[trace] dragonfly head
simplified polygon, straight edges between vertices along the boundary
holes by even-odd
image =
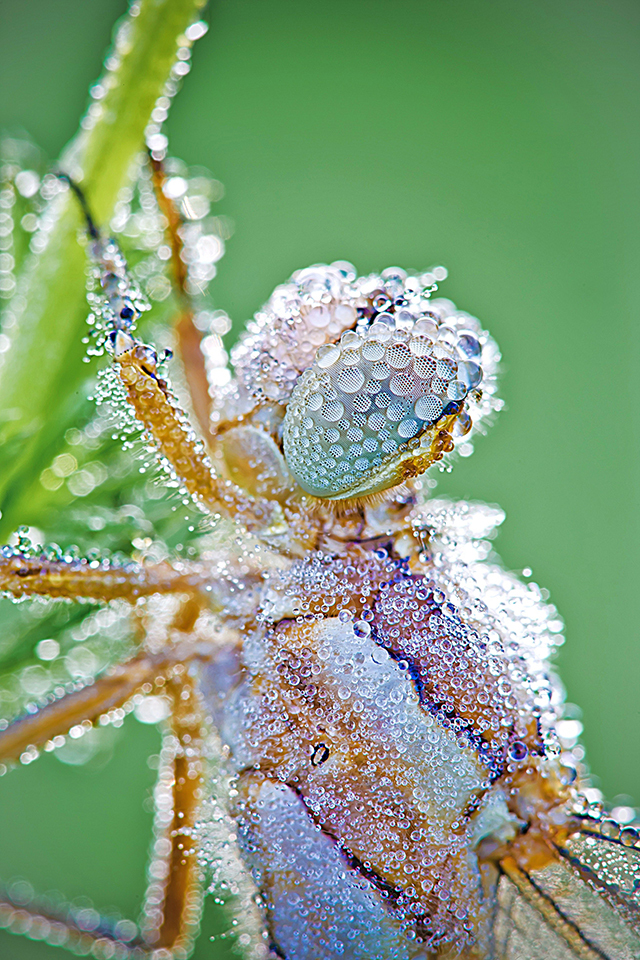
[[[281,410],[277,438],[287,469],[302,490],[316,498],[331,501],[357,501],[386,490],[422,473],[459,447],[464,456],[471,452],[470,438],[501,402],[495,397],[495,376],[500,353],[477,319],[457,309],[450,301],[434,297],[438,283],[447,276],[443,267],[412,274],[395,267],[361,278],[350,264],[341,261],[330,265],[318,265],[296,272],[288,283],[277,288],[232,356],[239,380],[253,399]]]
[[[297,378],[287,404],[282,433],[285,461],[300,486],[312,496],[330,500],[353,500],[384,491],[425,472],[431,465],[453,451],[457,441],[466,438],[481,415],[485,381],[491,390],[497,350],[476,319],[457,311],[450,302],[430,299],[438,280],[447,275],[441,267],[417,279],[394,267],[377,277],[356,279],[344,288],[342,297],[307,311],[307,326],[330,328],[341,317],[350,315],[351,323],[339,336],[320,345],[309,367]],[[489,365],[488,377],[481,364]]]

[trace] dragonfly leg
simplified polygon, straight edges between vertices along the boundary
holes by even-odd
[[[203,717],[188,669],[183,663],[161,664],[150,657],[139,657],[121,666],[82,691],[67,696],[34,716],[11,725],[0,737],[0,755],[17,759],[25,748],[42,745],[77,722],[95,719],[122,704],[141,688],[147,694],[157,688],[172,700],[172,713],[161,753],[162,762],[155,794],[156,809],[155,832],[141,931],[131,921],[102,919],[93,910],[90,930],[69,905],[64,910],[34,896],[28,903],[0,887],[0,928],[105,960],[186,960],[197,932],[202,903],[202,888],[193,831],[203,789]]]
[[[45,898],[34,898],[26,904],[22,896],[14,899],[11,889],[5,890],[0,886],[0,930],[45,942],[52,946],[57,946],[80,956],[90,955],[99,960],[151,960],[153,954],[139,936],[136,925],[128,920],[115,921],[99,917],[92,909],[91,930],[84,928],[82,913],[66,903],[62,908],[57,904],[50,905]],[[166,956],[157,960],[169,960]]]
[[[186,416],[171,393],[166,381],[157,375],[155,352],[150,348],[136,341],[126,333],[119,333],[116,339],[114,359],[129,402],[133,408],[137,418],[155,441],[161,455],[165,457],[189,493],[196,497],[209,511],[234,520],[251,532],[265,531],[272,523],[274,507],[269,501],[256,499],[245,493],[232,482],[220,477],[216,474],[201,442],[196,438]]]
[[[158,204],[167,222],[166,234],[172,251],[171,259],[175,286],[181,307],[174,329],[189,392],[192,408],[205,437],[210,435],[210,422],[209,418],[211,403],[205,360],[201,347],[202,334],[195,324],[191,299],[186,289],[187,277],[187,268],[183,257],[184,247],[181,231],[183,224],[182,218],[175,203],[165,192],[166,175],[162,161],[150,156],[153,186]]]
[[[278,557],[265,547],[256,556],[235,558],[220,550],[200,562],[179,563],[132,563],[122,566],[103,561],[95,564],[85,559],[55,561],[14,552],[9,556],[0,556],[0,592],[16,598],[35,596],[73,600],[91,600],[101,603],[123,600],[135,605],[140,599],[160,595],[171,595],[182,600],[184,609],[233,612],[237,616],[252,613],[255,590],[264,578],[265,570],[279,566]]]
[[[28,904],[0,887],[0,928],[102,960],[186,960],[198,931],[202,902],[202,887],[193,830],[202,793],[204,766],[202,755],[203,728],[202,715],[191,679],[184,664],[176,664],[166,672],[163,689],[173,701],[173,711],[161,753],[161,767],[155,793],[156,811],[155,834],[149,871],[150,882],[146,892],[141,930],[132,921],[100,919],[93,910],[91,929],[86,929],[72,908],[58,909],[35,897]],[[102,699],[96,713],[114,704],[104,696],[106,691],[101,688]],[[85,703],[78,715],[87,716],[89,704]],[[157,671],[146,670],[147,679]],[[90,690],[101,685],[99,680]]]
[[[161,754],[161,764],[155,792],[156,814],[148,886],[144,902],[142,928],[145,939],[156,950],[167,950],[171,956],[188,954],[198,928],[202,904],[202,887],[194,831],[198,809],[202,798],[204,770],[203,747],[204,736],[203,717],[193,681],[182,664],[175,666],[165,688],[174,703]]]
[[[139,311],[135,301],[139,295],[132,284],[124,258],[115,241],[102,238],[91,217],[86,199],[78,185],[69,180],[83,207],[91,242],[91,255],[100,274],[101,296],[93,295],[93,309],[101,316],[113,346],[113,354],[117,373],[124,388],[127,400],[150,438],[154,440],[160,454],[187,491],[212,513],[222,515],[236,521],[250,531],[264,531],[274,524],[274,509],[269,501],[246,494],[234,483],[216,475],[203,444],[196,436],[186,414],[182,411],[167,382],[158,373],[158,358],[153,347],[133,338],[131,331]],[[179,267],[178,288],[187,307],[184,272]],[[174,249],[174,261],[180,262],[181,246]],[[180,244],[178,237],[176,227],[176,243]]]
[[[0,733],[0,760],[18,761],[26,752],[37,750],[44,746],[45,750],[55,748],[54,738],[66,735],[74,726],[88,722],[92,724],[111,711],[120,707],[139,691],[151,692],[163,665],[155,658],[142,654],[114,668],[83,689],[67,694],[33,714],[18,718]]]
[[[134,602],[141,597],[157,594],[180,593],[203,596],[206,588],[205,578],[194,567],[187,572],[175,570],[170,564],[129,564],[121,566],[103,561],[96,565],[84,559],[72,560],[50,560],[45,557],[31,557],[16,552],[8,557],[0,557],[0,592],[6,592],[17,598],[35,595],[69,599],[84,599],[106,602],[117,599]]]

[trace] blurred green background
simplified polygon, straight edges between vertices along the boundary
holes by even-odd
[[[582,707],[588,760],[608,798],[625,793],[640,803],[640,586],[638,389],[640,385],[640,8],[634,0],[392,0],[216,0],[208,12],[212,30],[195,48],[194,65],[167,123],[172,154],[207,167],[227,186],[219,209],[237,225],[213,288],[216,301],[240,326],[295,267],[345,257],[363,272],[393,264],[421,267],[444,262],[451,274],[441,292],[484,320],[503,350],[505,411],[475,454],[439,481],[438,493],[500,503],[509,517],[496,544],[508,568],[532,567],[534,580],[548,587],[568,626],[558,665],[570,699]],[[50,756],[0,782],[0,876],[27,875],[39,889],[54,887],[135,913],[141,896],[150,817],[144,803],[154,780],[146,758],[159,749],[156,731],[129,720],[121,731],[112,760],[100,769],[64,767]],[[53,158],[74,133],[117,17],[124,11],[123,0],[0,0],[0,128],[27,131]],[[2,960],[45,960],[63,955],[55,949],[1,934]],[[196,958],[228,957],[226,944],[201,938]]]

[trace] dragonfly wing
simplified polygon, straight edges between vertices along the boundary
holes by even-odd
[[[565,960],[576,960],[578,955],[562,935],[547,922],[539,910],[533,905],[510,877],[503,873],[499,881],[494,924],[494,960]]]
[[[602,828],[611,830],[612,821],[605,821],[601,828],[596,822],[586,820],[583,832],[574,834],[559,847],[559,852],[575,873],[600,894],[635,932],[640,939],[640,848],[635,845],[635,831],[615,829],[613,824],[613,836],[606,836],[601,832]]]
[[[640,901],[638,890],[640,883],[640,850],[630,848],[592,831],[588,834],[575,834],[559,847],[560,858],[539,869],[527,870],[509,858],[501,864],[503,874],[499,882],[494,931],[495,960],[615,960],[638,960],[640,956]]]

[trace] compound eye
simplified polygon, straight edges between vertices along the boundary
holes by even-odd
[[[339,341],[320,347],[312,365],[299,377],[289,401],[284,421],[284,450],[287,463],[301,488],[317,497],[336,500],[354,498],[387,489],[407,478],[421,473],[443,453],[437,439],[444,436],[449,450],[453,444],[448,434],[469,392],[482,381],[479,343],[468,332],[460,333],[429,317],[418,318],[410,328],[397,329],[393,314],[379,314],[369,324],[343,334]]]

